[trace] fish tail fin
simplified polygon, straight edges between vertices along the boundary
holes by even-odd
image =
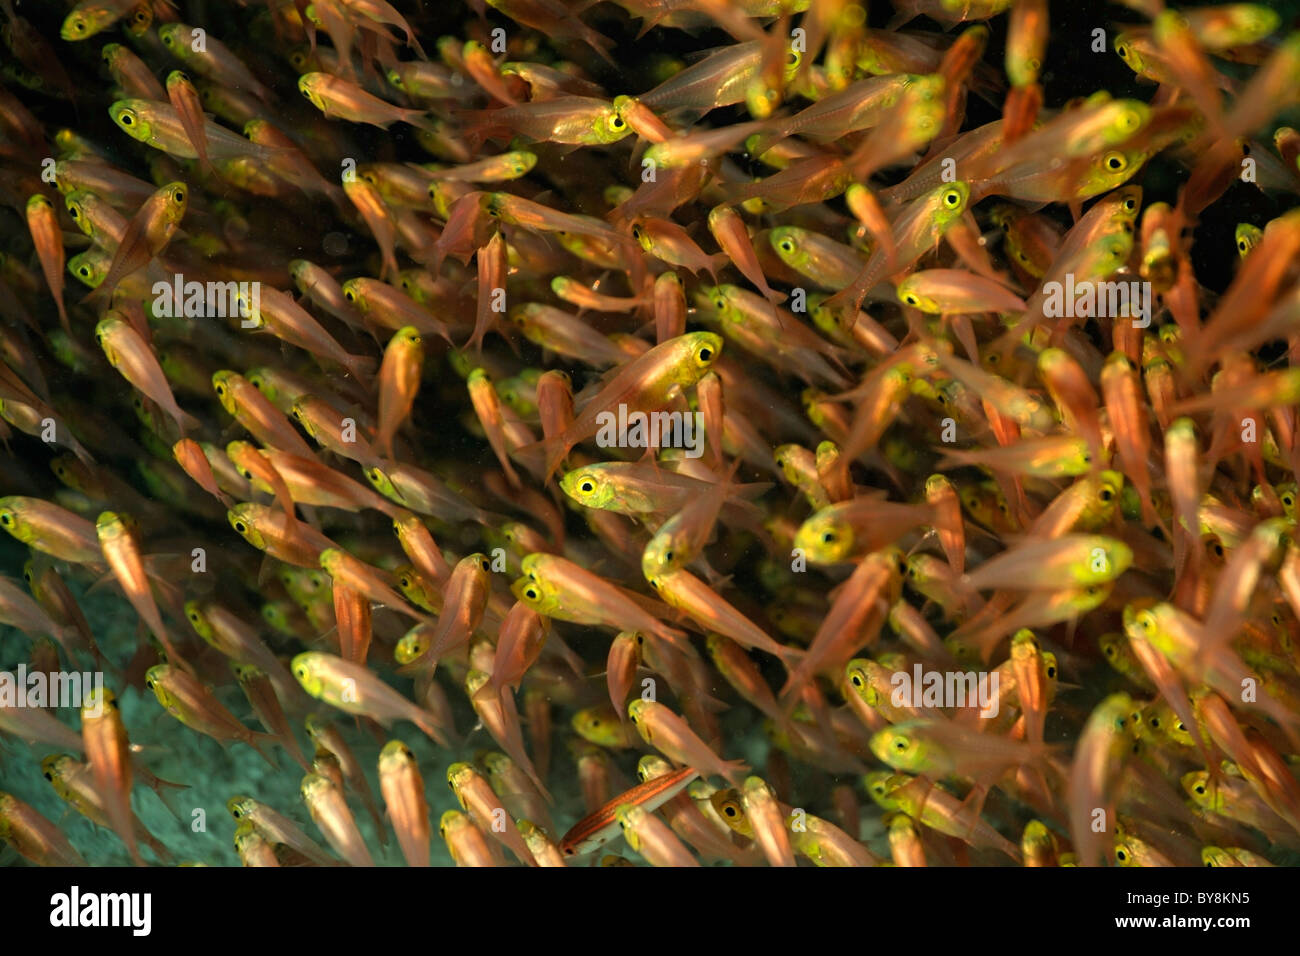
[[[750,768],[744,761],[738,760],[724,761],[721,767],[723,771],[720,775],[725,777],[734,787],[739,787],[744,774],[748,772]]]
[[[262,749],[278,742],[276,736],[250,730],[245,741],[263,757],[272,768],[279,770],[280,768],[267,749]]]
[[[422,732],[440,746],[449,749],[450,745],[447,734],[438,724],[432,714],[420,710],[420,713],[412,716],[412,720]]]

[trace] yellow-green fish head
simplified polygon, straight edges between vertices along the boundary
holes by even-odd
[[[149,142],[153,137],[152,123],[144,113],[133,104],[139,101],[125,100],[120,100],[113,103],[109,109],[110,116],[117,125],[128,135],[140,142]]]
[[[824,509],[806,520],[800,527],[795,536],[794,546],[802,551],[809,561],[821,564],[832,564],[845,560],[852,551],[855,538],[852,527],[840,518],[837,510]]]
[[[260,550],[266,551],[267,543],[265,536],[257,528],[253,517],[254,509],[261,507],[255,504],[245,503],[227,511],[228,521],[233,529],[252,545]]]

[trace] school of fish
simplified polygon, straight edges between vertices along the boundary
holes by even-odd
[[[246,0],[0,0],[0,527],[7,533],[0,622],[22,633],[28,672],[101,671],[105,686],[60,709],[0,702],[0,842],[34,865],[87,865],[63,825],[9,792],[15,780],[44,779],[72,812],[115,834],[137,865],[185,863],[138,814],[152,789],[185,826],[187,780],[154,775],[148,725],[122,716],[127,694],[224,747],[254,749],[301,797],[275,803],[231,784],[221,827],[243,866],[429,864],[437,840],[457,865],[1272,866],[1300,860],[1300,417],[1300,132],[1300,34],[1267,4],[1167,7],[1163,0],[1124,0],[1088,21],[1040,0]],[[82,606],[90,589],[120,597],[137,645],[112,647]],[[38,747],[39,762],[4,757],[6,737]],[[412,742],[448,757],[434,773]]]

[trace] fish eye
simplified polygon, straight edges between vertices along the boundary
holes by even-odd
[[[837,535],[832,531],[827,530],[822,535],[822,542],[825,544],[833,544],[837,539]]]
[[[1122,849],[1116,850],[1116,857],[1117,861],[1122,862],[1126,861],[1128,858],[1127,852]]]
[[[664,553],[664,559],[669,562],[673,561],[675,556],[675,551],[669,550]]]
[[[615,113],[610,120],[610,125],[612,129],[617,130],[623,129],[626,125],[623,119]]]
[[[781,251],[787,253],[793,253],[795,250],[795,245],[792,239],[787,237],[781,239],[778,244]]]
[[[245,533],[248,529],[246,523],[241,520],[234,522],[233,528],[241,535]]]
[[[1294,503],[1294,496],[1289,493],[1285,493],[1280,499],[1283,504],[1288,507],[1292,506]]]
[[[1108,658],[1114,658],[1117,653],[1117,648],[1112,644],[1107,644],[1103,649],[1103,654]]]
[[[1127,168],[1128,163],[1123,154],[1115,151],[1111,151],[1102,159],[1107,169],[1113,172],[1120,172]]]
[[[1099,498],[1104,502],[1110,502],[1114,497],[1114,492],[1108,488],[1103,488],[1099,494]]]
[[[1203,795],[1206,791],[1205,785],[1198,783],[1193,789],[1195,793],[1199,795]]]
[[[349,288],[344,290],[344,294],[346,299],[350,302],[355,301],[356,297],[355,291]]]
[[[943,198],[944,204],[949,207],[955,207],[961,202],[961,196],[960,192],[954,189],[950,189],[944,193]]]
[[[900,752],[904,751],[909,748],[909,743],[907,739],[902,737],[895,738],[894,749]]]
[[[1158,716],[1154,716],[1149,719],[1150,726],[1154,729],[1159,729],[1160,725],[1160,720]]]
[[[0,525],[7,527],[11,526],[13,522],[13,512],[5,511],[0,514]]]
[[[595,491],[595,483],[590,479],[584,479],[579,486],[579,491],[589,494]]]
[[[906,293],[903,298],[904,303],[914,307],[918,305],[920,299],[913,293]]]
[[[87,265],[83,264],[78,269],[78,274],[84,278],[89,278],[91,275],[91,270]]]
[[[711,362],[715,354],[710,346],[702,346],[697,352],[697,360],[702,363],[707,363]]]
[[[489,561],[485,558],[480,560],[479,564],[482,570],[487,571],[491,571],[491,565]]]
[[[861,675],[858,671],[854,671],[850,676],[850,681],[853,686],[859,688],[863,686],[863,680]]]
[[[312,99],[312,95],[310,90],[303,88],[302,92],[305,98]]]
[[[43,775],[46,780],[53,783],[54,778],[52,772],[46,771]]]
[[[191,610],[187,615],[190,620],[195,623],[200,622],[201,618],[197,610]]]
[[[1133,211],[1136,207],[1136,201],[1132,198],[1128,198],[1124,200],[1123,206],[1126,211]]]
[[[525,598],[531,601],[537,601],[540,597],[540,592],[534,587],[531,586],[525,589],[524,594]]]
[[[179,189],[174,192],[173,197],[174,202],[179,203],[184,203],[186,200],[186,195],[184,189]]]

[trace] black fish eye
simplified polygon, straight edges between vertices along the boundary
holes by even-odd
[[[129,112],[126,112],[122,114],[120,119],[123,125],[129,126],[134,123],[134,118],[133,114]]]
[[[215,388],[216,393],[220,396],[225,394],[226,388],[224,384],[217,384]]]
[[[862,679],[860,675],[855,672],[850,678],[851,683],[856,687],[861,687],[863,683]]]
[[[794,245],[793,241],[787,238],[788,239],[782,239],[779,244],[782,251],[789,253],[794,252]]]
[[[580,487],[580,490],[586,493],[591,493],[594,489],[594,484],[590,481],[583,481]]]
[[[54,778],[51,772],[46,771],[43,775],[48,782],[53,782]]]
[[[619,129],[623,128],[625,124],[622,118],[616,115],[611,118],[611,127],[615,129]]]
[[[235,530],[242,535],[247,531],[247,525],[242,521],[237,521],[234,525]]]
[[[1114,495],[1110,488],[1103,488],[1101,491],[1099,496],[1103,502],[1108,502],[1113,499]]]
[[[536,588],[530,587],[524,591],[525,597],[530,600],[537,600],[539,597],[539,593]]]
[[[305,98],[311,99],[311,94],[309,90],[304,89],[303,91],[302,91]]]
[[[705,346],[700,349],[697,354],[698,358],[701,362],[710,362],[713,357],[713,350],[709,347]]]
[[[185,202],[186,198],[184,190],[177,190],[174,194],[174,202],[181,203]]]
[[[834,543],[837,539],[835,532],[827,531],[823,533],[822,538],[823,543],[828,544]]]
[[[1046,676],[1051,679],[1054,679],[1056,675],[1056,667],[1048,667],[1046,670]]]

